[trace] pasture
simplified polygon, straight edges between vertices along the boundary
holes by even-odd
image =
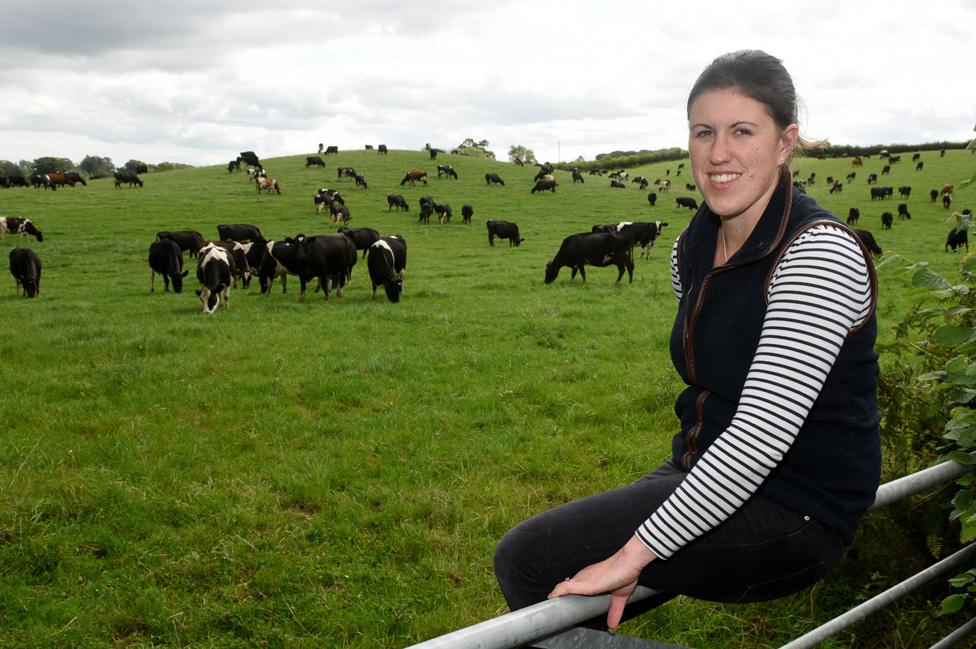
[[[557,170],[558,192],[530,194],[536,168],[441,154],[435,162],[422,152],[343,151],[326,159],[326,169],[306,168],[304,155],[262,161],[282,194],[258,194],[245,175],[219,166],[144,175],[144,187],[116,189],[111,178],[61,190],[0,189],[0,215],[29,217],[44,234],[43,244],[10,236],[0,243],[4,264],[0,290],[0,449],[0,646],[288,646],[399,647],[504,612],[490,566],[495,543],[512,525],[543,508],[636,479],[668,457],[675,421],[671,404],[679,389],[666,349],[675,307],[668,266],[669,246],[693,213],[674,204],[693,177],[670,162],[629,170],[632,175],[671,179],[673,188],[652,207],[636,185],[610,190],[608,179],[586,175],[582,186]],[[287,292],[231,289],[229,309],[202,316],[192,260],[183,295],[149,293],[148,248],[158,230],[194,229],[213,239],[219,223],[255,223],[268,238],[334,232],[337,227],[315,213],[312,196],[320,186],[341,189],[355,226],[404,236],[409,250],[402,301],[391,305],[380,290],[373,302],[364,260],[358,262],[343,297],[325,302],[319,292],[298,303],[298,278],[289,278]],[[845,178],[851,161],[795,159],[801,177],[818,176],[807,192],[840,217],[859,205],[861,227],[871,229],[893,267],[925,259],[935,271],[953,276],[961,255],[942,252],[951,212],[974,206],[973,189],[957,190],[951,210],[930,201],[927,191],[972,175],[973,155],[923,152],[924,170],[916,172],[908,154],[878,184],[895,186],[895,198],[871,202],[865,177],[884,163],[871,157],[840,193],[829,194],[825,177]],[[722,607],[682,600],[634,623],[645,636],[702,647],[775,646],[820,616],[804,593],[766,606]],[[555,284],[543,285],[544,268],[564,237],[600,223],[659,219],[668,223],[648,260],[635,259],[634,283],[614,283],[616,269],[588,268],[585,286],[564,268]],[[35,248],[44,263],[40,297],[16,297],[5,258],[17,244]],[[912,299],[903,280],[882,268],[879,316],[883,337]],[[516,249],[499,240],[489,249],[485,224],[489,218],[517,222],[525,242]],[[418,199],[426,194],[454,208],[451,224],[420,224]],[[910,219],[882,232],[880,214],[896,210],[899,185],[912,185]],[[368,180],[368,190],[335,176],[338,166],[352,166]],[[405,171],[428,170],[429,186],[399,186]],[[386,194],[404,194],[411,211],[388,211]],[[460,179],[437,179],[436,163],[451,163]],[[474,205],[473,224],[461,225],[461,205]],[[500,174],[506,186],[485,185],[488,172]]]

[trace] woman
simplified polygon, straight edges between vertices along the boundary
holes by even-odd
[[[880,476],[879,414],[876,403],[877,355],[874,351],[876,283],[868,255],[848,228],[792,186],[788,160],[800,144],[792,79],[779,60],[761,51],[740,51],[717,58],[700,76],[688,97],[689,151],[694,178],[705,202],[674,245],[671,274],[679,304],[670,343],[672,362],[687,386],[674,404],[681,428],[672,441],[672,460],[633,484],[558,507],[521,523],[502,538],[495,555],[496,575],[510,607],[515,610],[552,596],[612,594],[607,626],[618,626],[627,599],[638,583],[654,589],[716,601],[739,602],[775,598],[811,585],[840,560],[876,491]]]

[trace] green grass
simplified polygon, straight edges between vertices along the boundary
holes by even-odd
[[[268,160],[265,167],[282,184],[282,196],[258,195],[244,177],[217,166],[146,175],[144,189],[115,189],[111,179],[55,192],[26,189],[0,190],[0,214],[30,217],[45,234],[45,242],[0,241],[0,251],[31,244],[45,263],[39,299],[17,298],[9,274],[0,284],[0,487],[0,646],[403,646],[504,612],[490,567],[494,545],[509,527],[546,507],[635,479],[664,460],[676,424],[671,405],[680,388],[666,351],[675,305],[668,272],[668,250],[691,213],[673,205],[691,172],[675,177],[675,162],[630,170],[655,179],[669,167],[675,188],[652,208],[637,189],[609,190],[607,180],[588,176],[581,187],[558,171],[559,192],[529,195],[535,168],[446,155],[461,180],[438,180],[426,153],[341,152],[325,170],[305,169],[303,156]],[[409,252],[403,301],[396,305],[372,297],[364,262],[358,263],[344,297],[298,303],[296,279],[286,293],[232,290],[229,309],[204,318],[191,280],[184,295],[149,294],[147,252],[157,230],[194,229],[215,238],[217,223],[254,223],[272,238],[335,231],[313,211],[312,193],[322,186],[342,188],[355,225],[405,237]],[[824,178],[848,173],[849,160],[796,160],[803,177],[817,171],[811,194],[841,217],[855,204],[885,250],[951,275],[960,257],[942,252],[949,211],[929,202],[927,190],[972,175],[972,156],[952,151],[944,159],[927,152],[922,173],[905,157],[883,184],[912,184],[911,219],[881,233],[879,214],[899,201],[871,204],[864,178],[829,196]],[[808,627],[829,608],[850,604],[802,594],[762,607],[721,607],[682,600],[630,625],[648,637],[709,647],[772,646]],[[564,271],[554,285],[543,285],[544,267],[563,237],[597,223],[657,219],[669,222],[649,261],[638,261],[633,284],[614,284],[615,269],[591,269],[585,286]],[[879,311],[884,336],[912,299],[901,279],[883,271]],[[520,223],[524,245],[488,247],[484,222],[493,217]],[[428,194],[454,207],[455,223],[418,225],[417,198]],[[335,178],[336,165],[355,167],[370,183],[367,191]],[[429,170],[429,187],[398,186],[409,169]],[[388,212],[385,195],[402,192],[412,206],[409,213]],[[475,206],[474,224],[459,223],[462,203]],[[507,186],[486,187],[483,175],[498,172]],[[955,209],[965,207],[973,190],[957,191]],[[858,176],[880,170],[880,160],[870,159]],[[817,593],[845,587],[829,580]]]

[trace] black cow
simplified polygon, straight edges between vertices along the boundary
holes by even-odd
[[[367,189],[368,187],[367,182],[364,176],[357,174],[354,176],[356,187],[361,187]]]
[[[510,247],[514,246],[518,247],[524,239],[520,236],[518,225],[514,223],[503,220],[488,220],[486,223],[487,228],[489,245],[494,248],[494,238],[497,237],[501,239],[508,239]]]
[[[296,247],[294,259],[299,271],[299,278],[301,285],[300,301],[304,301],[308,279],[317,278],[327,301],[331,288],[335,286],[336,294],[340,298],[346,282],[351,276],[352,269],[359,257],[355,245],[349,237],[341,234],[309,236],[299,235],[292,239]]]
[[[584,183],[584,179],[582,174],[579,169],[572,169],[572,179],[574,184],[577,182]]]
[[[380,235],[375,229],[369,228],[357,228],[339,227],[337,232],[350,238],[353,242],[357,250],[362,250],[364,259],[366,257],[369,247],[379,239]]]
[[[889,163],[894,164],[900,162],[900,155],[895,156],[890,154],[889,159]]]
[[[387,195],[388,207],[388,211],[396,207],[398,211],[403,210],[409,211],[409,206],[405,198],[401,195]]]
[[[651,206],[655,206],[656,205],[657,195],[655,192],[650,192],[647,196],[648,201]]]
[[[431,160],[437,159],[436,158],[438,154],[438,153],[442,152],[442,150],[435,148],[430,148],[429,151],[429,155]]]
[[[306,168],[311,166],[315,166],[324,168],[326,166],[324,162],[321,157],[317,156],[306,156]]]
[[[290,238],[283,241],[267,241],[263,246],[263,253],[259,267],[259,282],[262,294],[269,294],[275,277],[281,277],[282,293],[286,292],[287,274],[299,275],[299,268],[295,258],[297,247]]]
[[[870,231],[862,229],[854,229],[853,231],[864,246],[870,253],[876,256],[880,256],[883,254],[873,235]]]
[[[893,216],[891,212],[882,212],[881,218],[882,226],[883,229],[891,229],[893,222]]]
[[[377,150],[379,154],[388,154],[388,152],[387,145],[383,144],[379,144]]]
[[[428,196],[424,196],[419,199],[420,211],[418,222],[429,223],[429,217],[433,214],[435,203],[432,197]]]
[[[10,174],[11,175],[4,176],[5,186],[10,187],[20,186],[21,187],[25,187],[29,186],[29,183],[20,173]]]
[[[375,299],[377,286],[383,285],[389,301],[395,303],[399,302],[403,287],[404,276],[407,259],[407,246],[402,237],[397,235],[388,237],[382,237],[371,245],[368,251],[367,266],[373,290],[373,299]]]
[[[691,197],[676,197],[676,207],[683,207],[694,210],[698,210],[698,205],[695,199]]]
[[[206,244],[203,235],[196,231],[161,231],[156,233],[157,240],[170,240],[175,242],[179,247],[181,252],[188,251],[190,257],[197,257],[198,251]]]
[[[932,189],[929,193],[932,202],[936,201],[939,195],[939,191],[936,189]]]
[[[877,174],[875,173],[871,173],[870,175],[869,173],[867,180],[867,184],[871,185],[877,183]]]
[[[124,183],[129,183],[130,188],[136,185],[143,188],[143,182],[135,173],[125,170],[121,170],[114,172],[115,184],[116,190]]]
[[[260,243],[266,240],[257,226],[246,224],[219,224],[217,228],[219,239],[229,241],[236,241],[241,242],[250,241]]]
[[[572,268],[572,279],[578,272],[585,284],[585,264],[601,267],[616,265],[618,269],[618,283],[627,269],[631,283],[634,266],[631,253],[632,243],[629,237],[621,233],[581,233],[568,236],[564,239],[554,259],[546,265],[545,284],[552,283],[556,279],[561,268],[565,266]]]
[[[229,173],[234,172],[240,172],[241,170],[240,161],[235,159],[228,162],[227,168]]]
[[[859,208],[855,207],[850,207],[848,216],[846,220],[847,224],[852,225],[856,224],[858,220],[860,215]]]
[[[263,169],[259,159],[253,151],[245,151],[240,153],[240,160],[247,164],[247,165],[255,167],[259,169]]]
[[[886,165],[882,168],[881,173],[881,175],[888,175],[890,172],[890,165]]]
[[[541,180],[536,182],[530,193],[533,193],[545,191],[555,192],[558,185],[554,180]]]
[[[499,175],[494,173],[486,173],[485,175],[486,185],[498,184],[504,186],[505,184]]]
[[[37,229],[30,219],[22,217],[4,217],[0,216],[0,240],[4,239],[7,233],[14,234],[19,234],[24,237],[30,236],[34,236],[37,241],[43,242],[43,235],[41,231]]]
[[[470,224],[473,216],[473,206],[469,204],[464,204],[462,207],[462,223],[466,224]]]
[[[223,304],[225,309],[229,308],[229,292],[232,281],[231,265],[233,260],[227,250],[217,244],[211,243],[203,247],[198,253],[197,278],[202,287],[194,292],[202,302],[203,314],[208,315],[213,314],[219,305]]]
[[[625,189],[626,185],[622,182],[615,180],[611,180],[610,185],[611,188]]]
[[[164,292],[168,294],[171,281],[173,286],[173,292],[177,294],[182,292],[183,279],[189,272],[183,270],[183,258],[182,251],[178,243],[173,240],[160,238],[150,244],[148,260],[151,271],[151,278],[150,291],[154,293],[154,281],[156,273],[162,274],[164,281]]]
[[[902,219],[910,220],[911,216],[908,210],[908,207],[906,203],[899,203],[897,207],[898,217]]]
[[[951,247],[954,253],[959,247],[965,246],[966,253],[968,250],[968,228],[963,227],[959,228],[954,228],[948,232],[945,247],[945,252]]]
[[[18,247],[9,252],[9,263],[10,271],[15,280],[16,291],[18,295],[22,293],[26,297],[32,298],[38,295],[42,267],[40,259],[36,252],[31,249]]]
[[[336,145],[330,145],[325,149],[324,154],[327,155],[334,154],[338,155],[338,146]]]
[[[905,198],[909,198],[912,190],[911,186],[900,186],[898,189],[900,197]]]
[[[68,171],[63,174],[66,181],[72,186],[76,183],[80,183],[84,186],[87,186],[87,184],[83,177],[78,172],[72,171]]]
[[[456,180],[458,179],[458,175],[451,165],[446,164],[442,165],[437,165],[437,169],[438,179],[445,176],[450,177]]]
[[[893,187],[872,187],[870,190],[871,200],[875,200],[876,198],[882,200],[889,198],[893,195]]]

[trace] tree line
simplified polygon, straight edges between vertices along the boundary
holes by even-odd
[[[88,155],[80,163],[76,164],[67,158],[48,156],[42,157],[32,160],[21,160],[15,163],[7,160],[0,160],[0,175],[7,177],[21,177],[28,178],[35,174],[42,174],[67,171],[76,171],[94,179],[111,176],[115,171],[123,169],[134,173],[141,168],[145,168],[152,172],[157,172],[189,167],[192,166],[180,163],[166,162],[155,164],[148,164],[142,161],[133,159],[128,161],[121,167],[116,167],[110,157],[105,157]]]

